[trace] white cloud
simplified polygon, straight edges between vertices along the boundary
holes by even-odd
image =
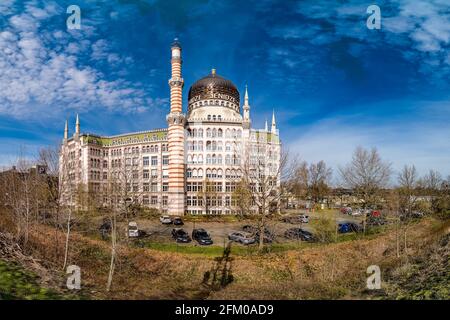
[[[38,115],[42,118],[52,117],[67,109],[88,110],[102,108],[112,111],[131,112],[140,112],[155,105],[150,103],[165,103],[165,99],[150,99],[144,89],[122,79],[109,80],[105,78],[103,74],[91,66],[83,64],[78,58],[82,55],[89,55],[89,51],[92,46],[92,58],[104,60],[111,65],[125,62],[131,63],[132,59],[128,57],[123,57],[114,52],[106,40],[100,40],[93,43],[87,38],[81,38],[79,33],[68,35],[65,29],[48,31],[41,27],[59,10],[56,4],[49,4],[42,8],[35,6],[36,2],[32,1],[28,3],[24,12],[12,14],[0,35],[0,114],[5,114],[18,118],[31,118]],[[86,26],[88,35],[93,35],[93,28],[83,24],[83,31]],[[73,36],[79,41],[74,43]]]

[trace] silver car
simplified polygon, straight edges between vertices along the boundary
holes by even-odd
[[[232,241],[241,243],[242,244],[247,245],[255,243],[255,239],[253,235],[250,233],[238,231],[239,232],[233,232],[229,234],[228,235],[228,239]]]

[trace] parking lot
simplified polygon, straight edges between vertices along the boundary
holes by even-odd
[[[191,236],[193,228],[203,228],[210,234],[215,245],[222,245],[228,241],[228,234],[234,231],[243,231],[242,227],[246,225],[252,225],[256,226],[256,221],[249,220],[245,220],[233,222],[225,221],[209,221],[193,222],[184,220],[184,226],[163,225],[157,217],[150,220],[136,220],[140,229],[145,231],[150,235],[148,239],[157,242],[174,242],[171,235],[173,228],[183,228]],[[311,222],[315,219],[319,219],[324,213],[306,212],[297,210],[288,213],[292,215],[304,214],[308,215],[310,219],[310,223],[290,223],[284,222],[279,219],[268,222],[267,226],[269,230],[275,234],[275,242],[283,242],[296,241],[285,239],[284,234],[287,229],[299,227],[307,231],[314,232]],[[342,214],[336,210],[335,212],[325,214],[334,216],[337,222],[350,221],[359,222],[358,218]]]

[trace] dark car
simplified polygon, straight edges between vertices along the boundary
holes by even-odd
[[[342,222],[338,224],[338,232],[341,233],[360,232],[362,231],[362,229],[360,225],[354,222]]]
[[[313,235],[312,233],[300,228],[291,228],[287,230],[286,230],[284,235],[285,235],[286,238],[291,239],[306,241],[313,241],[315,240]]]
[[[184,223],[180,217],[175,217],[172,221],[173,224],[176,225],[184,225]]]
[[[99,231],[102,237],[102,239],[105,239],[107,235],[111,232],[112,227],[111,226],[111,222],[108,220],[104,220],[101,226],[99,227]]]
[[[260,233],[258,228],[254,226],[250,225],[244,225],[243,227],[243,231],[253,234],[256,240],[256,242],[259,242],[259,235]],[[274,241],[275,236],[268,228],[264,228],[264,234],[263,239],[264,243],[270,243]]]
[[[172,237],[177,241],[175,242],[183,243],[187,243],[191,242],[191,239],[188,233],[184,230],[180,228],[176,228],[172,230]]]
[[[200,245],[209,245],[213,244],[213,242],[210,236],[206,231],[205,229],[194,229],[192,233],[192,239],[196,240]]]

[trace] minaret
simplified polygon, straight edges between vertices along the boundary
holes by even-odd
[[[176,38],[171,47],[171,79],[169,80],[170,92],[170,112],[166,117],[168,124],[168,137],[169,159],[169,183],[168,206],[168,215],[184,215],[185,207],[185,192],[184,187],[185,165],[184,152],[184,131],[185,117],[182,111],[182,91],[184,83],[181,72],[182,59],[181,58],[181,46]]]
[[[248,94],[248,89],[246,84],[245,92],[243,110],[243,128],[245,129],[249,129],[251,124],[250,115],[250,106],[248,102],[249,99]]]
[[[79,137],[80,131],[80,126],[79,117],[78,113],[76,117],[75,136],[78,137]]]
[[[64,143],[66,143],[68,139],[68,122],[66,119],[65,123],[64,136]]]
[[[276,123],[275,118],[275,114],[273,110],[272,118],[271,133],[276,134],[277,134]]]

